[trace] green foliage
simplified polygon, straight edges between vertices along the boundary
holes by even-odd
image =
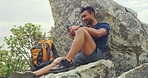
[[[41,30],[40,25],[35,25],[31,23],[28,23],[23,26],[13,26],[15,27],[11,29],[11,31],[13,35],[9,35],[11,36],[8,38],[5,37],[5,41],[8,46],[8,50],[7,51],[5,50],[0,50],[0,54],[2,55],[0,61],[0,73],[2,72],[6,72],[1,75],[8,76],[10,75],[10,72],[15,71],[21,71],[28,70],[32,67],[31,65],[31,61],[30,48],[36,44],[39,40],[43,39],[42,36],[43,38]]]
[[[9,73],[12,72],[13,68],[11,65],[13,65],[13,61],[12,63],[11,58],[10,56],[6,50],[0,50],[0,76],[9,76]],[[2,47],[1,46],[1,48],[2,48]]]

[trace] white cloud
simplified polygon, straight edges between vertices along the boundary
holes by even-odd
[[[140,20],[141,21],[148,24],[148,16],[147,18],[148,14],[148,10],[144,10],[140,12],[139,13],[138,17]]]
[[[49,23],[47,22],[51,23],[49,21],[53,22],[53,17],[52,19],[51,11],[48,0],[13,0],[13,2],[11,2],[8,0],[3,0],[1,1],[0,2],[0,6],[1,12],[0,17],[0,21],[19,22],[35,21],[36,22],[44,22]]]
[[[130,0],[122,4],[128,7],[132,8],[138,11],[146,8],[147,6],[148,8],[148,1],[142,0]]]
[[[5,26],[0,26],[0,45],[4,44],[4,40],[3,42],[4,38],[5,37],[9,37],[10,33],[11,35],[10,29],[14,26],[6,26],[6,25],[8,23],[3,23],[1,24],[5,25]]]

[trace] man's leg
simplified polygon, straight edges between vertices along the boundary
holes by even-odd
[[[74,68],[75,68],[75,66],[72,61],[72,60],[79,51],[82,50],[84,53],[85,54],[89,56],[94,50],[95,50],[96,46],[94,41],[86,29],[82,28],[80,28],[76,31],[75,35],[76,35],[73,41],[72,45],[68,54],[65,59],[64,59],[59,63],[57,68],[50,69],[50,72],[55,73],[57,73],[70,70]]]
[[[58,58],[57,58],[49,65],[39,70],[33,72],[27,71],[29,72],[16,72],[18,73],[14,72],[12,73],[10,77],[15,78],[35,78],[46,74],[50,73],[50,69],[54,67],[60,63],[60,61],[64,58],[60,57]]]
[[[33,72],[33,74],[34,74],[38,77],[42,75],[48,74],[49,73],[51,68],[55,67],[55,66],[64,58],[60,57],[58,58],[57,58],[49,65],[39,70]]]
[[[89,55],[95,50],[96,46],[95,42],[94,41],[91,36],[87,30],[83,28],[79,28],[76,32],[75,34],[76,34],[75,38],[74,39],[72,45],[68,54],[66,57],[67,60],[70,61],[72,60],[77,53],[81,50],[83,50],[81,51],[85,53],[83,54]]]

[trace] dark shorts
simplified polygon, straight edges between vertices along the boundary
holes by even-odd
[[[93,62],[97,61],[98,60],[103,58],[104,56],[103,52],[97,48],[92,52],[93,53],[88,56],[82,52],[80,52],[77,54],[76,55],[73,60],[76,66],[87,64]]]

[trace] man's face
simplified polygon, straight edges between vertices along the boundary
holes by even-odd
[[[82,20],[85,24],[90,25],[91,25],[91,24],[93,20],[92,21],[93,14],[88,12],[87,10],[83,12],[82,12],[81,16],[82,14]]]

